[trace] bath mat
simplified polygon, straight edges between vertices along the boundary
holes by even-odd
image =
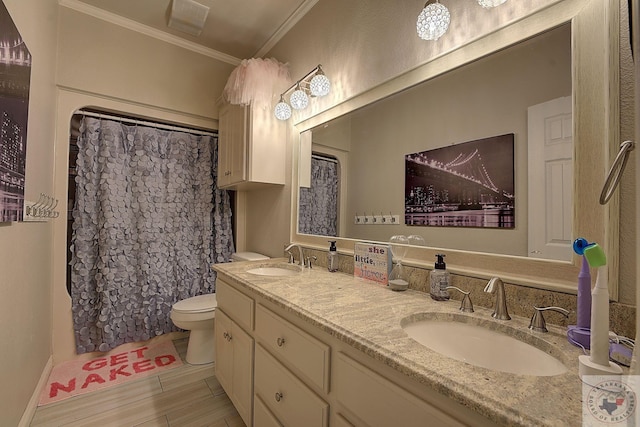
[[[163,371],[183,365],[172,341],[165,341],[156,344],[152,344],[123,351],[114,350],[103,356],[88,360],[75,360],[62,363],[53,367],[46,385],[40,396],[39,406],[63,400],[72,396],[76,396],[127,382],[133,381],[151,375],[156,375]]]

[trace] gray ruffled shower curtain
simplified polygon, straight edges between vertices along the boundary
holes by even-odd
[[[309,188],[301,188],[299,199],[299,232],[305,234],[310,234],[328,236],[337,236],[338,192],[338,165],[336,161],[319,157],[313,156],[311,162],[311,184]]]
[[[233,250],[228,192],[215,189],[217,138],[138,125],[127,125],[116,121],[84,117],[81,124],[76,165],[76,196],[73,214],[71,273],[72,310],[77,353],[108,350],[124,343],[141,341],[176,330],[169,316],[172,305],[178,300],[215,291],[215,276],[210,267],[213,262],[227,262]]]

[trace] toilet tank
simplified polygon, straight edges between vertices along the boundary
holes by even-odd
[[[266,260],[270,258],[266,256],[258,253],[252,252],[238,252],[232,254],[232,261],[251,261]]]

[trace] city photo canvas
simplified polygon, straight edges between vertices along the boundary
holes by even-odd
[[[31,55],[26,45],[12,19],[4,3],[0,1],[0,222],[21,221],[23,217],[27,131],[31,66]]]
[[[413,226],[515,228],[514,209],[515,205],[514,182],[514,133],[471,141],[406,155],[405,160],[405,225]]]

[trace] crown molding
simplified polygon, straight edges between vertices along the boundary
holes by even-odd
[[[298,23],[298,21],[304,17],[319,0],[305,0],[283,24],[278,29],[256,53],[254,57],[262,57],[267,54],[294,25]]]
[[[148,36],[177,46],[194,52],[235,66],[240,64],[240,59],[189,41],[135,21],[104,10],[77,0],[59,0],[59,5],[110,23]]]

